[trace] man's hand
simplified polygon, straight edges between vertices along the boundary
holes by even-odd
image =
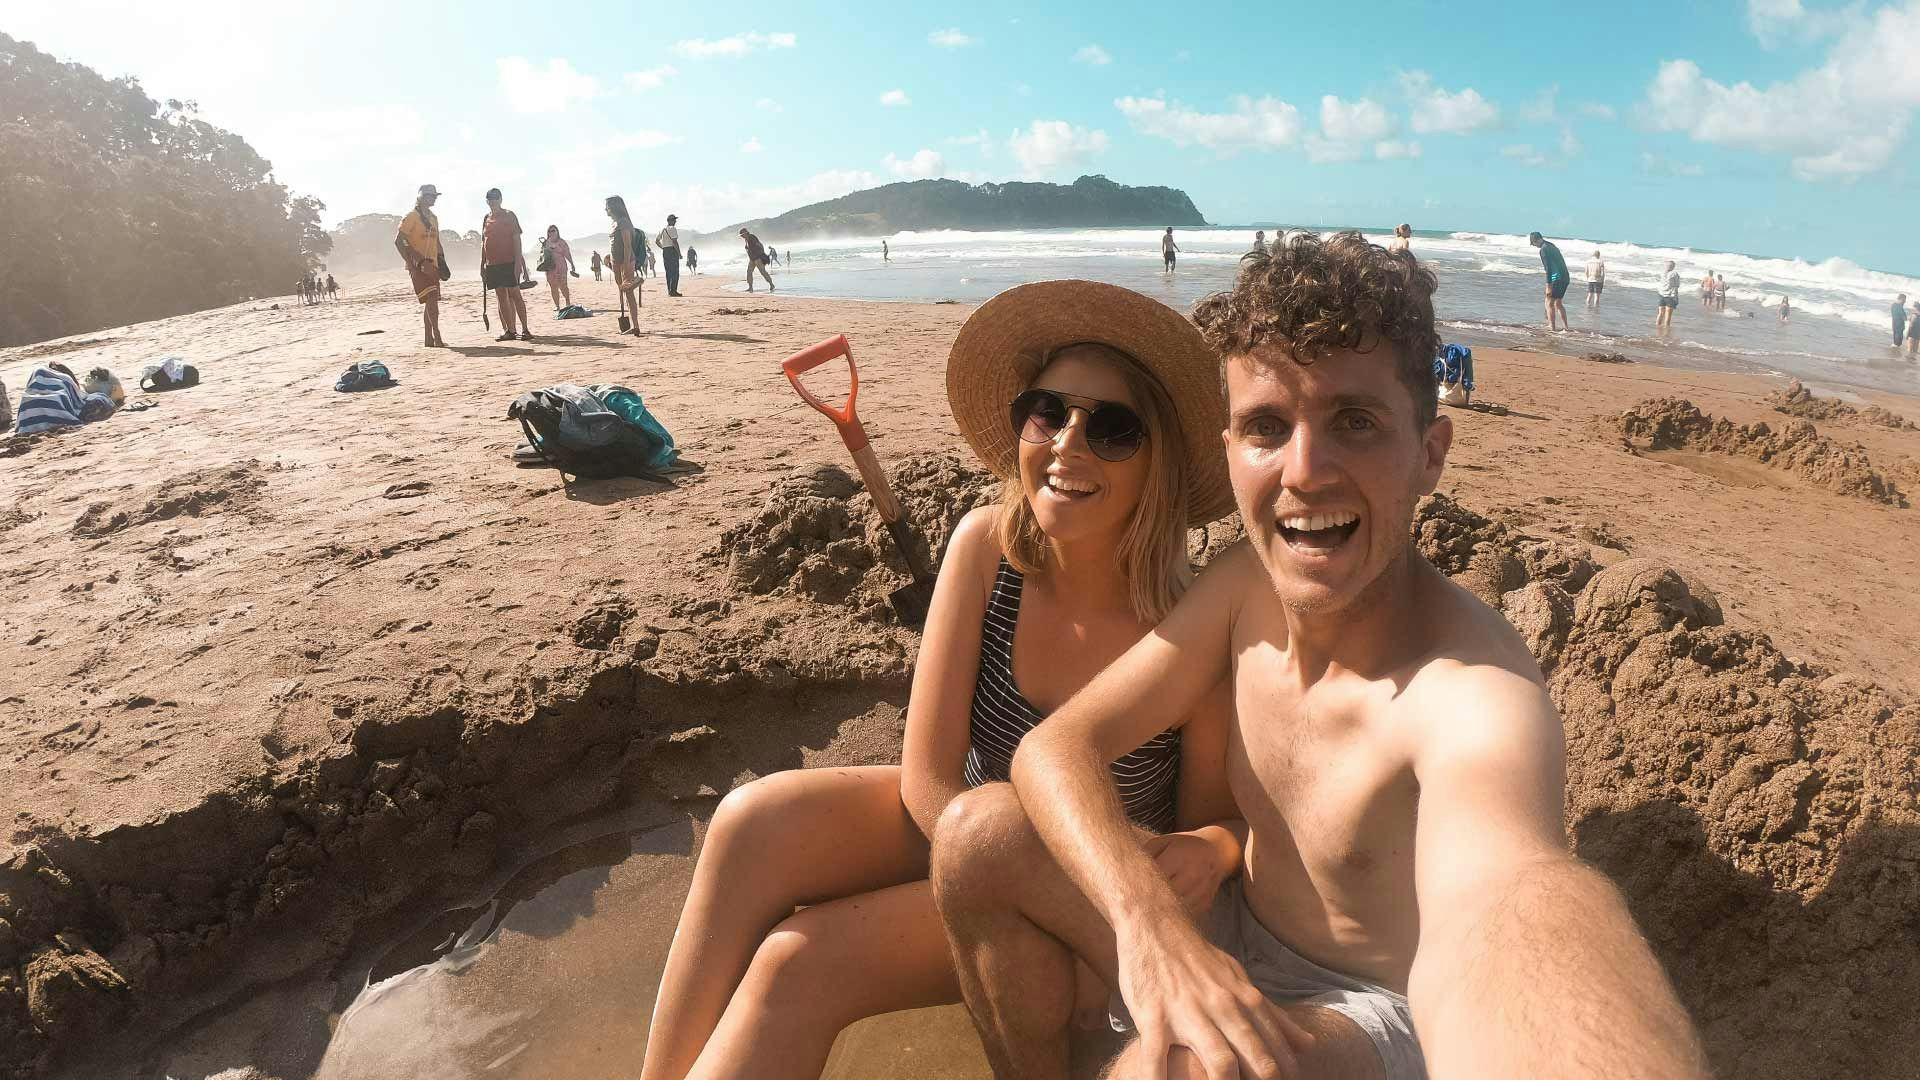
[[[1239,963],[1206,941],[1192,925],[1162,921],[1128,933],[1117,940],[1122,995],[1134,1020],[1142,1058],[1158,1076],[1165,1076],[1170,1047],[1183,1046],[1198,1060],[1210,1080],[1299,1078],[1297,1053],[1309,1047],[1312,1038],[1251,985]]]
[[[1181,901],[1183,908],[1198,921],[1203,921],[1212,904],[1219,886],[1235,868],[1223,864],[1218,846],[1200,835],[1197,830],[1153,836],[1145,841],[1144,848]]]

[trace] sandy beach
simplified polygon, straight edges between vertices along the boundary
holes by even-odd
[[[200,366],[201,386],[154,395],[158,406],[57,436],[0,442],[0,816],[0,1075],[313,1075],[330,1035],[341,971],[431,914],[496,888],[568,824],[618,810],[690,850],[719,793],[778,768],[894,761],[916,639],[874,601],[902,577],[865,500],[816,466],[849,467],[837,437],[778,377],[780,359],[835,332],[849,335],[862,370],[861,416],[936,553],[947,524],[985,494],[946,412],[946,348],[973,306],[743,296],[695,275],[677,300],[649,281],[641,338],[616,336],[611,283],[573,283],[594,319],[554,322],[542,287],[527,293],[538,341],[496,345],[479,324],[477,286],[455,281],[442,311],[447,350],[422,349],[416,304],[400,273],[343,277],[341,302],[304,308],[284,296],[0,352],[0,376],[15,392],[36,362],[111,366],[131,385],[142,363],[170,353]],[[1520,624],[1547,670],[1570,733],[1569,837],[1626,890],[1725,1076],[1917,1075],[1920,980],[1920,432],[1845,414],[1802,431],[1770,402],[1786,380],[1591,361],[1572,354],[1477,351],[1479,394],[1506,414],[1448,410],[1458,433],[1439,499],[1421,514],[1421,548]],[[632,386],[704,471],[667,484],[631,479],[575,483],[507,460],[522,434],[505,409],[518,393],[565,381]],[[779,562],[803,495],[841,513],[869,563]],[[1767,435],[1692,433],[1672,406],[1621,416],[1652,399],[1680,399],[1730,425],[1767,424]],[[364,395],[334,392],[341,369],[361,358],[386,361],[400,385]],[[1867,392],[1851,399],[1920,423],[1920,399]],[[523,1055],[514,1075],[554,1075]],[[644,1031],[643,999],[621,1021]]]

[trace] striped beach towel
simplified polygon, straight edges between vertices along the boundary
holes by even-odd
[[[78,426],[88,421],[103,418],[115,411],[116,406],[106,394],[84,394],[70,375],[45,367],[35,368],[22,392],[18,409],[16,434],[26,435],[62,427]]]

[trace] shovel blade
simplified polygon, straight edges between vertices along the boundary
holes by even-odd
[[[917,580],[892,592],[888,598],[889,605],[903,624],[917,629],[923,627],[930,609],[934,583],[929,580]]]

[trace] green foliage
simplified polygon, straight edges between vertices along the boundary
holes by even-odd
[[[83,65],[60,62],[31,45],[0,32],[0,239],[10,257],[0,262],[0,347],[288,292],[302,274],[321,265],[332,239],[318,224],[324,204],[309,196],[294,197],[273,179],[270,165],[239,136],[201,120],[193,102],[154,102],[131,77],[108,80]]]

